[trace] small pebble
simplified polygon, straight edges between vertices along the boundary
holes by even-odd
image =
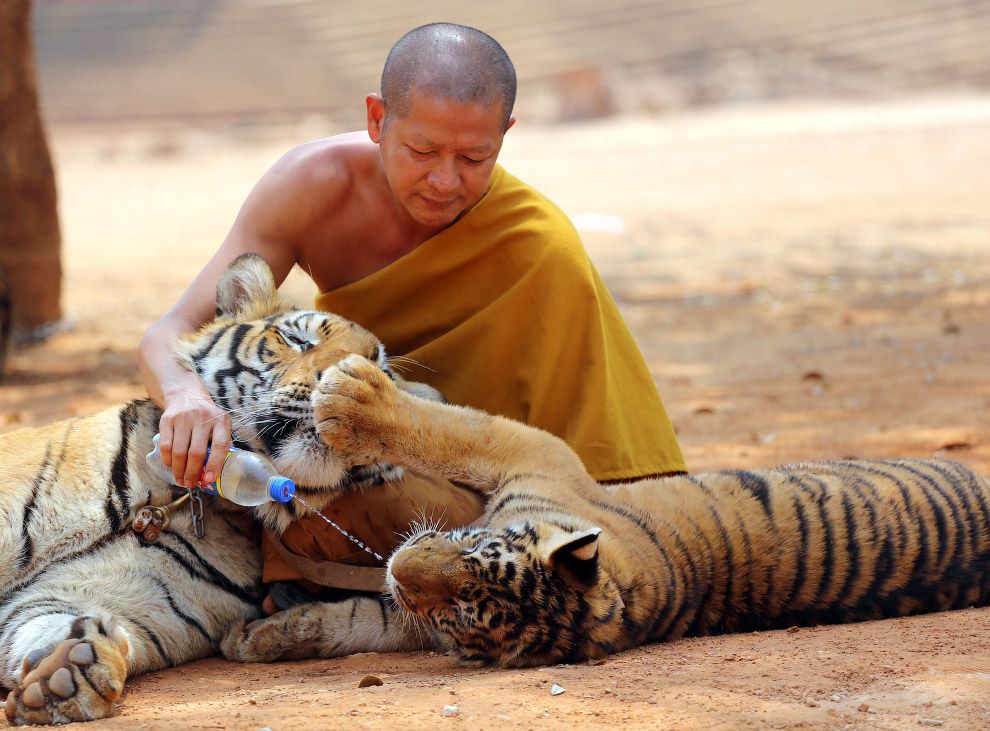
[[[857,707],[857,711],[863,713],[868,712],[869,708],[869,704],[863,703]]]
[[[923,726],[938,727],[943,725],[944,721],[937,719],[919,719],[918,724]]]
[[[566,691],[566,689],[559,685],[555,683],[551,686],[550,693],[553,697],[559,695]]]
[[[787,634],[794,634],[800,631],[800,628],[796,626],[791,626],[793,627],[789,627],[786,631]]]
[[[459,707],[456,705],[448,705],[443,706],[443,717],[452,717],[458,715],[459,711]]]
[[[358,688],[363,688],[375,686],[382,686],[383,682],[380,678],[374,675],[367,675],[360,680]]]

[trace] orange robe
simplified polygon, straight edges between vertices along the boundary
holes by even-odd
[[[520,420],[560,436],[579,454],[591,475],[600,481],[628,479],[651,474],[687,471],[676,438],[647,366],[629,330],[567,217],[551,202],[497,165],[488,190],[482,199],[459,220],[400,259],[361,280],[316,296],[316,307],[356,321],[381,338],[390,356],[405,356],[403,377],[436,386],[449,401]],[[315,515],[292,526],[284,538],[286,544],[331,558],[330,552],[317,546],[327,526]],[[266,552],[266,577],[290,578],[278,557]]]

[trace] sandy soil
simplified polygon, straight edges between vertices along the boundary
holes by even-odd
[[[990,473],[990,206],[990,98],[926,98],[879,105],[809,104],[715,111],[663,119],[623,119],[580,126],[528,129],[523,119],[507,138],[503,162],[573,214],[648,358],[693,469],[758,466],[813,458],[944,454]],[[462,670],[441,655],[366,655],[337,659],[242,667],[216,658],[133,680],[118,715],[91,728],[508,728],[610,727],[692,729],[787,728],[823,729],[990,728],[990,608],[864,624],[688,640],[624,653],[598,666],[564,666],[518,671]],[[291,144],[333,131],[302,126],[291,130],[233,129],[211,134],[178,128],[161,131],[58,129],[52,133],[60,179],[66,277],[65,305],[75,328],[15,354],[0,394],[0,431],[46,422],[141,395],[134,353],[142,329],[175,298],[219,242],[254,180]],[[305,278],[296,276],[285,289],[304,304],[312,293]],[[358,689],[367,674],[380,676],[383,686]],[[567,690],[552,697],[553,682]]]

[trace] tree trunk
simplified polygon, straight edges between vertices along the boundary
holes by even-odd
[[[7,356],[11,348],[13,337],[12,304],[10,298],[9,285],[1,267],[0,269],[0,379],[2,379]]]
[[[14,321],[18,328],[29,332],[60,319],[61,261],[54,174],[39,109],[30,20],[31,0],[0,0],[0,267],[5,271],[10,289]]]

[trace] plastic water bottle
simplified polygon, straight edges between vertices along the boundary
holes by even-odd
[[[265,456],[231,446],[227,453],[217,479],[210,483],[200,483],[197,488],[203,492],[219,496],[237,504],[248,507],[260,505],[268,501],[288,502],[294,498],[296,486],[290,478],[277,474],[274,465]],[[147,454],[148,465],[163,479],[174,485],[174,474],[161,462],[160,447],[160,435],[156,434],[153,440],[154,449]]]

